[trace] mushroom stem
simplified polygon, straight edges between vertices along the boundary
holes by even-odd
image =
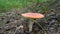
[[[32,27],[34,23],[34,20],[33,19],[29,19],[31,20],[29,24],[29,32],[33,31],[32,30]]]

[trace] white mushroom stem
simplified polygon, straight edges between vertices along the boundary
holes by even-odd
[[[32,18],[29,24],[29,32],[31,32],[32,31],[32,27],[34,23],[34,20]]]
[[[33,31],[32,30],[32,27],[34,22],[30,22],[32,23],[29,23],[29,32]]]

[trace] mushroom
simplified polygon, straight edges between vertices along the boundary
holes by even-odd
[[[33,31],[32,30],[32,27],[34,23],[34,19],[38,19],[41,18],[39,19],[44,18],[44,15],[39,13],[35,13],[29,12],[27,13],[22,13],[21,15],[26,18],[30,18],[31,22],[30,20],[29,27],[29,32]],[[33,22],[32,23],[32,21],[33,21]]]

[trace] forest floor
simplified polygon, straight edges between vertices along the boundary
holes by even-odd
[[[33,8],[38,7],[36,8],[40,7],[41,2],[40,4],[38,4],[31,6],[20,9],[14,9],[14,8],[5,13],[0,13],[0,34],[45,34],[46,31],[46,34],[60,34],[60,6],[58,5],[57,7],[56,4],[53,2],[49,7],[48,5],[49,10],[45,12],[40,11],[40,9],[37,9],[37,10]],[[41,13],[45,15],[45,17],[41,19],[36,19],[35,23],[34,22],[32,29],[33,27],[32,32],[29,32],[28,28],[29,30],[28,25],[30,20],[27,18],[22,17],[21,14],[21,13],[25,13],[26,12],[34,12]],[[41,27],[37,24],[36,23],[39,23],[43,28],[44,30],[45,28],[44,32]],[[20,28],[20,26],[23,26],[23,28]],[[32,9],[33,9],[33,10],[32,11]]]

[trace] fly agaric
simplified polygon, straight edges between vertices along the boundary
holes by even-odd
[[[33,19],[37,19],[45,17],[44,16],[44,15],[39,13],[35,13],[29,12],[30,13],[26,13],[20,14],[24,17],[32,19],[31,20],[29,24],[29,32],[33,31],[32,30],[32,27],[34,23],[35,22],[31,22],[35,20]]]

